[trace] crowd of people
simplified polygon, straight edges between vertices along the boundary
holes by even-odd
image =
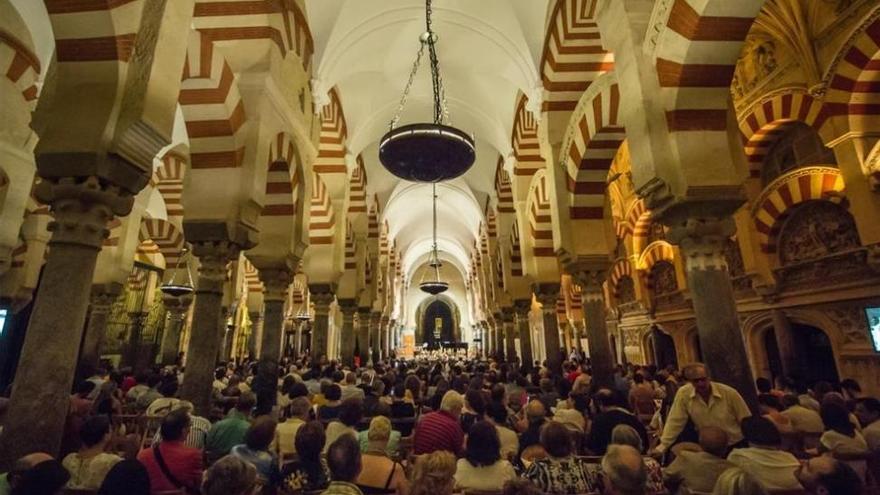
[[[617,366],[613,377],[593,378],[588,359],[569,359],[558,374],[536,363],[526,369],[510,363],[453,356],[425,356],[412,360],[391,360],[352,369],[333,362],[312,362],[304,356],[277,364],[269,362],[221,363],[215,374],[212,411],[194,411],[192,404],[177,397],[183,374],[176,366],[135,374],[128,371],[87,371],[73,390],[60,461],[43,452],[26,455],[0,478],[0,495],[52,495],[73,489],[105,495],[171,494],[235,495],[268,494],[365,494],[438,495],[457,493],[539,494],[682,494],[757,495],[777,493],[856,494],[876,484],[874,454],[880,447],[880,401],[863,395],[857,382],[803,384],[795,380],[757,380],[758,404],[750,408],[735,389],[711,379],[702,363],[660,370],[653,366]]]

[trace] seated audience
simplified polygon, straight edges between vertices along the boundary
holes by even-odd
[[[633,378],[634,386],[630,389],[629,398],[629,404],[632,411],[639,415],[644,415],[649,418],[654,414],[656,407],[654,400],[655,391],[651,384],[647,382],[641,372],[634,374]]]
[[[560,396],[554,385],[552,380],[548,378],[542,378],[539,383],[540,394],[539,394],[538,399],[544,406],[546,411],[552,411],[557,406]]]
[[[779,413],[789,419],[792,427],[795,432],[804,433],[822,433],[824,430],[824,424],[818,412],[801,404],[798,396],[791,394],[784,396],[782,400],[785,409]]]
[[[644,457],[643,461],[647,475],[646,488],[645,493],[654,495],[667,493],[663,480],[662,468],[657,460],[651,457]],[[643,452],[644,450],[639,433],[629,425],[622,424],[615,427],[612,433],[610,445],[627,445],[634,448],[639,452]]]
[[[184,443],[190,427],[190,418],[186,411],[181,409],[176,409],[165,416],[162,421],[160,430],[161,442],[141,451],[136,458],[146,467],[149,476],[152,493],[183,489],[189,492],[197,492],[202,480],[202,452],[197,449],[186,447]]]
[[[345,400],[350,398],[354,398],[364,400],[365,396],[364,390],[357,386],[357,375],[353,372],[348,372],[345,376],[344,384],[341,389],[341,400]]]
[[[492,402],[488,405],[487,412],[488,418],[495,426],[499,439],[501,447],[501,457],[509,460],[515,458],[519,451],[519,440],[516,432],[507,427],[508,411],[506,407],[500,402]]]
[[[476,389],[469,389],[465,395],[465,404],[460,417],[460,423],[465,434],[468,434],[471,426],[477,422],[482,421],[485,417],[485,410],[486,408],[485,399],[481,391]]]
[[[821,406],[820,414],[826,429],[820,438],[819,443],[820,452],[830,452],[835,455],[843,454],[848,455],[857,455],[866,453],[868,449],[865,439],[856,429],[850,420],[849,413],[845,406],[835,401],[824,401]]]
[[[235,407],[228,413],[226,417],[213,425],[207,435],[205,446],[206,455],[210,459],[218,459],[228,454],[233,447],[242,443],[250,426],[250,414],[256,403],[256,396],[251,392],[247,392],[240,395]]]
[[[410,418],[415,416],[416,412],[413,401],[406,398],[407,392],[404,382],[399,382],[393,386],[393,394],[390,406],[391,418]]]
[[[278,459],[275,453],[269,449],[272,441],[275,437],[276,421],[268,416],[261,416],[255,420],[246,433],[244,443],[231,448],[230,454],[254,465],[257,470],[259,481],[265,486],[277,486],[280,481],[280,475]]]
[[[190,430],[185,443],[186,447],[196,448],[202,450],[205,448],[206,439],[212,425],[207,419],[193,414],[194,410],[193,404],[188,401],[180,400],[174,409],[183,409],[189,414],[191,423]],[[155,443],[160,441],[160,434],[157,430],[154,440]]]
[[[864,398],[856,400],[855,413],[862,427],[862,434],[870,450],[875,452],[880,450],[880,401],[874,398]]]
[[[696,451],[680,450],[675,459],[664,471],[664,482],[673,490],[682,495],[693,492],[711,492],[719,476],[734,465],[725,459],[728,441],[726,433],[722,429],[712,426],[704,426],[699,432],[699,445],[701,450]]]
[[[531,446],[540,444],[540,432],[546,421],[546,410],[543,404],[537,400],[531,400],[523,410],[525,418],[525,429],[519,437],[519,449],[518,456],[521,457],[524,450]]]
[[[619,494],[623,495],[648,493],[647,488],[647,471],[640,451],[632,446],[626,445],[610,444],[601,462],[601,466],[606,482],[606,493]]]
[[[839,461],[828,455],[823,455],[806,460],[796,472],[797,479],[809,493],[819,495],[847,495],[860,493],[862,489],[862,483],[858,474],[846,463]]]
[[[782,401],[775,395],[767,393],[759,395],[758,400],[761,415],[772,422],[780,434],[789,434],[795,432],[791,419],[779,412],[783,409]]]
[[[136,460],[122,460],[114,465],[107,474],[97,492],[97,495],[149,495],[151,488],[149,474],[143,464]]]
[[[392,433],[390,420],[382,415],[372,418],[367,434],[367,447],[360,446],[362,453],[361,457],[363,468],[357,480],[357,484],[364,494],[388,494],[407,495],[409,486],[403,466],[391,459],[388,450],[389,439]]]
[[[515,478],[516,474],[512,466],[508,460],[502,459],[500,441],[495,426],[487,421],[480,421],[471,426],[467,441],[464,458],[458,460],[455,478],[457,488],[467,490],[500,490],[506,482]]]
[[[401,432],[391,429],[385,444],[383,448],[385,453],[388,457],[392,457],[398,453],[400,440],[401,436]],[[362,453],[365,453],[371,449],[369,436],[370,428],[366,430],[357,432],[358,439]],[[387,419],[388,418],[382,415],[373,417],[373,421],[377,418],[383,418]],[[375,443],[372,448],[376,448]],[[370,424],[372,428],[372,420]]]
[[[284,465],[282,473],[284,478],[283,486],[286,491],[297,493],[303,491],[313,491],[323,489],[329,484],[330,474],[322,454],[326,439],[323,425],[318,421],[310,421],[297,430],[295,441],[295,446],[298,458],[293,462]]]
[[[338,418],[332,421],[327,425],[326,432],[326,443],[323,450],[326,452],[330,445],[343,435],[351,435],[357,442],[357,427],[362,417],[362,402],[358,399],[352,398],[342,402],[339,408],[338,414]]]
[[[135,384],[126,392],[125,397],[128,402],[135,402],[145,393],[151,388],[147,383],[149,374],[144,373],[139,373],[134,376]]]
[[[595,395],[593,399],[596,405],[598,412],[592,423],[590,431],[586,441],[586,448],[596,455],[603,455],[611,439],[611,435],[615,426],[622,424],[629,425],[638,432],[644,446],[648,446],[648,440],[646,428],[636,416],[622,407],[614,392],[608,389],[601,389]]]
[[[362,493],[355,483],[362,469],[361,455],[359,446],[355,438],[349,435],[342,435],[330,445],[327,451],[327,462],[331,475],[331,482],[322,495],[353,495]],[[354,401],[360,403],[357,399],[348,399]]]
[[[308,422],[310,413],[311,405],[307,398],[303,397],[297,397],[291,401],[288,407],[289,416],[283,423],[279,423],[276,428],[275,437],[270,448],[281,458],[287,455],[296,454],[295,443],[296,434],[301,427]]]
[[[546,459],[537,459],[523,474],[525,478],[530,480],[546,493],[557,494],[592,494],[600,492],[601,482],[599,468],[597,464],[589,464],[581,458],[573,457],[572,446],[567,428],[560,423],[551,421],[543,427],[540,433],[541,444],[549,455]]]
[[[409,495],[452,495],[455,482],[454,476],[456,471],[456,460],[454,455],[448,451],[438,450],[419,456],[416,461],[412,475],[411,491]]]
[[[61,463],[46,454],[39,453],[26,456],[15,463],[11,472],[9,495],[58,495],[71,476]]]
[[[789,452],[781,450],[782,440],[778,431],[774,425],[769,419],[758,416],[753,416],[743,420],[741,428],[749,447],[734,449],[728,456],[728,461],[745,471],[757,480],[767,490],[797,490],[802,488],[794,475],[799,466],[799,460]]]
[[[732,467],[724,472],[720,475],[712,492],[712,495],[769,495],[767,491],[760,482],[746,471],[738,467]]]
[[[517,478],[506,482],[501,492],[501,495],[543,495],[542,491],[530,481],[521,478]]]
[[[415,428],[413,442],[413,454],[418,455],[427,454],[439,450],[446,450],[456,455],[461,454],[463,449],[464,433],[460,425],[459,420],[464,404],[463,396],[454,390],[450,390],[443,395],[439,410],[423,415]]]
[[[158,388],[161,397],[157,398],[150,403],[146,410],[146,416],[163,416],[169,413],[172,409],[176,408],[180,401],[175,396],[180,386],[175,376],[166,376],[162,381]]]
[[[257,470],[253,464],[233,455],[227,455],[216,462],[206,471],[201,487],[201,495],[253,495],[259,486]]]
[[[80,431],[82,446],[78,452],[69,454],[63,459],[62,464],[68,471],[71,477],[67,484],[68,488],[76,489],[97,490],[112,467],[123,459],[117,455],[104,452],[111,438],[111,424],[107,416],[97,415],[90,418],[84,423]]]
[[[338,418],[341,406],[342,392],[341,387],[337,384],[329,384],[324,390],[324,396],[327,402],[317,408],[317,418],[320,420],[332,420]]]

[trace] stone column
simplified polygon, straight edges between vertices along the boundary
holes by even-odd
[[[221,306],[220,313],[218,320],[218,333],[221,337],[221,345],[218,354],[218,361],[226,361],[230,359],[235,351],[233,344],[235,333],[234,327],[231,331],[227,325],[227,319],[229,315],[229,308],[226,306]],[[261,321],[261,317],[259,313],[257,313],[258,322]],[[252,332],[256,333],[256,325],[252,331]]]
[[[121,284],[116,283],[92,285],[89,316],[79,360],[80,364],[92,367],[97,367],[99,363],[107,328],[106,328],[112,304],[123,290]]]
[[[359,307],[357,310],[357,344],[360,360],[360,364],[362,367],[366,365],[369,359],[369,339],[370,327],[371,309],[368,307]]]
[[[560,331],[560,338],[565,350],[565,355],[568,356],[573,346],[571,335],[571,326],[570,322],[566,319],[559,321],[559,316],[557,316],[557,319]]]
[[[520,340],[521,362],[521,367],[524,373],[528,372],[531,368],[534,360],[533,358],[530,334],[530,330],[529,313],[531,309],[531,299],[520,299],[514,301],[514,306],[516,318],[516,323]]]
[[[388,357],[385,347],[387,328],[389,323],[389,319],[387,316],[383,315],[380,321],[378,332],[377,345],[378,349],[379,359],[384,359]]]
[[[329,322],[330,306],[335,298],[335,288],[330,284],[310,284],[309,288],[311,295],[311,300],[315,307],[314,323],[312,330],[312,335],[311,354],[313,361],[318,362],[323,358],[326,358],[328,354],[328,344]]]
[[[379,312],[371,312],[370,326],[371,342],[370,346],[371,352],[371,357],[373,364],[377,363],[380,359],[379,344],[378,346],[382,314]]]
[[[771,312],[775,337],[783,370],[784,375],[789,378],[794,377],[803,378],[803,370],[800,365],[800,361],[797,359],[795,342],[790,322],[782,309],[773,309]]]
[[[260,329],[263,323],[263,313],[260,311],[248,311],[248,318],[251,324],[250,332],[248,336],[247,345],[248,353],[252,358],[256,359],[259,354],[258,342],[260,342],[260,337],[261,333]],[[233,349],[226,347],[223,352],[227,357],[231,355]],[[225,330],[225,317],[224,319],[223,327]],[[233,339],[229,339],[231,343]]]
[[[501,313],[496,313],[491,323],[495,336],[495,340],[494,340],[496,351],[495,356],[498,361],[504,361],[505,359],[504,334],[503,317]]]
[[[264,285],[263,297],[264,301],[264,318],[262,331],[260,360],[269,360],[276,364],[281,359],[281,340],[283,335],[284,319],[284,308],[288,287],[292,283],[293,275],[291,269],[281,268],[264,268],[259,270],[259,276]]]
[[[14,461],[26,454],[43,451],[57,456],[60,448],[78,356],[98,253],[109,232],[107,226],[114,216],[129,214],[134,196],[93,176],[83,179],[43,179],[34,190],[37,200],[50,205],[54,218],[48,228],[52,234],[40,283],[21,353],[0,443],[0,471],[10,468]]]
[[[239,246],[229,241],[202,241],[193,243],[193,254],[198,257],[199,262],[191,331],[187,354],[187,363],[183,382],[180,391],[180,397],[192,402],[198,415],[205,417],[209,416],[211,405],[211,396],[214,371],[224,335],[221,330],[225,325],[225,321],[221,323],[221,314],[223,294],[223,286],[226,281],[228,262],[237,259],[240,252]]]
[[[513,308],[502,308],[501,319],[505,342],[505,358],[508,363],[515,363],[517,357],[515,343],[515,336],[514,313]]]
[[[163,294],[163,303],[168,313],[165,330],[162,337],[160,356],[162,366],[175,364],[180,351],[180,338],[185,323],[188,310],[193,300],[192,294],[177,297]]]
[[[582,289],[583,313],[585,317],[585,326],[589,349],[593,378],[598,385],[611,386],[613,379],[614,360],[607,328],[607,315],[602,286],[607,274],[607,261],[602,260],[569,267],[570,272]]]
[[[390,358],[392,349],[393,334],[396,329],[396,319],[391,319],[385,327],[384,329],[383,344],[383,352],[386,359]]]
[[[340,336],[341,341],[340,354],[342,364],[354,368],[354,354],[356,338],[354,322],[354,317],[358,309],[356,299],[339,299],[338,303],[342,316],[342,324]]]
[[[556,303],[558,299],[560,291],[560,284],[556,283],[543,283],[533,285],[533,291],[537,300],[542,306],[542,313],[544,328],[544,341],[545,345],[547,366],[552,373],[559,375],[562,373],[558,321],[556,309]]]
[[[584,325],[582,321],[574,321],[570,323],[571,325],[572,337],[574,341],[574,347],[579,353],[583,352],[581,339],[584,331]],[[610,343],[609,346],[610,349]]]
[[[688,216],[671,222],[668,239],[680,246],[685,262],[687,280],[691,295],[699,334],[702,353],[712,379],[726,384],[738,390],[753,411],[757,411],[757,395],[741,331],[724,250],[725,243],[735,232],[735,224],[731,217]]]

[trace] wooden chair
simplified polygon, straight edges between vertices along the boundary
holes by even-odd
[[[157,432],[159,431],[163,417],[159,416],[142,416],[142,423],[141,448],[149,448],[152,444]]]

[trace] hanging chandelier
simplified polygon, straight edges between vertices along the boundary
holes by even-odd
[[[453,179],[465,173],[472,165],[475,159],[475,149],[473,137],[460,130],[449,125],[448,109],[435,46],[438,36],[432,31],[431,10],[432,0],[426,0],[426,32],[420,36],[420,46],[397,110],[389,125],[390,129],[380,140],[379,149],[379,158],[384,167],[394,175],[402,179],[417,182],[437,182]],[[426,48],[427,48],[430,65],[433,99],[433,123],[417,123],[396,127],[399,121]]]
[[[188,255],[189,251],[186,247],[182,248],[175,267],[175,272],[170,281],[160,286],[160,291],[164,294],[173,297],[180,297],[194,293],[194,288],[188,260],[185,263],[187,281],[177,282],[176,280],[180,274],[179,270],[181,261]]]
[[[440,279],[440,268],[442,265],[439,259],[437,244],[437,204],[436,183],[432,183],[432,190],[433,220],[433,237],[431,257],[428,265],[434,269],[434,279],[420,282],[419,289],[432,295],[437,295],[448,290],[448,283]]]

